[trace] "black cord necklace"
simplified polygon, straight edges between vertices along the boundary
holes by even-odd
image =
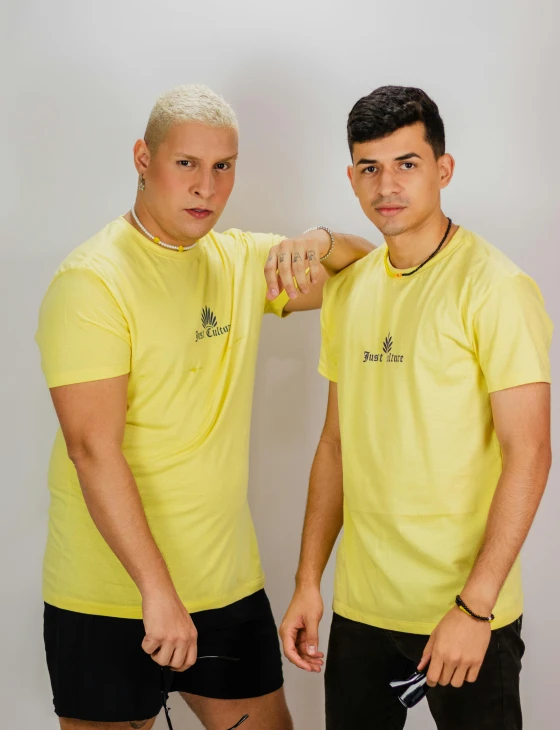
[[[425,261],[412,271],[404,273],[391,274],[387,266],[387,270],[389,274],[398,278],[411,276],[416,273],[432,259],[438,254],[444,244],[446,240],[452,225],[452,220],[448,216],[448,225],[444,236],[436,249]],[[390,260],[389,250],[387,247],[387,253],[386,255],[389,262]]]

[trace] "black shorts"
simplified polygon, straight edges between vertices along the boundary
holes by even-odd
[[[198,656],[226,656],[232,659],[201,659],[184,673],[177,673],[160,667],[141,648],[145,634],[143,621],[77,613],[45,604],[44,633],[47,661],[53,692],[55,713],[62,717],[99,722],[125,722],[152,718],[158,714],[162,706],[162,688],[218,699],[243,699],[261,696],[278,690],[283,686],[282,663],[276,626],[265,590],[260,591],[224,608],[196,612],[191,615],[198,632]]]
[[[408,710],[398,701],[397,692],[390,687],[390,681],[405,680],[415,672],[429,636],[384,630],[350,620],[334,614],[329,643],[325,677],[327,730],[355,730],[369,727],[378,730],[403,730]],[[511,624],[493,631],[489,647],[477,679],[474,683],[466,683],[459,689],[449,686],[437,686],[427,693],[429,708],[439,730],[521,730],[522,726],[519,681],[524,644],[521,638],[521,618]]]

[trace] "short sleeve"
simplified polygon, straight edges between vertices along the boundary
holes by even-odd
[[[321,375],[333,382],[338,382],[338,352],[335,343],[337,338],[334,329],[334,324],[331,317],[331,300],[333,296],[330,291],[331,287],[330,285],[332,280],[328,280],[325,286],[323,300],[323,305],[321,311],[321,347],[319,365],[318,370]]]
[[[282,291],[276,299],[269,301],[266,297],[266,281],[264,277],[264,267],[271,248],[279,244],[285,237],[277,234],[245,233],[245,237],[253,248],[256,254],[258,262],[259,270],[258,274],[263,285],[264,297],[263,310],[265,314],[271,313],[281,317],[286,316],[283,310],[289,299],[285,291]]]
[[[516,274],[498,283],[474,314],[474,328],[475,346],[481,368],[487,383],[489,393],[531,383],[551,381],[549,354],[553,327],[545,309],[541,293],[535,282],[524,274]]]
[[[102,279],[89,269],[77,268],[64,271],[55,276],[42,302],[36,339],[41,353],[42,367],[49,388],[116,377],[130,372],[131,347],[129,330],[125,317],[113,296]]]

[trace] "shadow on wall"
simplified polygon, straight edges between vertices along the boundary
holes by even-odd
[[[346,176],[346,167],[349,161],[346,140],[346,119],[352,103],[363,90],[357,82],[331,75],[319,66],[315,66],[303,55],[299,67],[306,72],[294,75],[294,53],[290,51],[290,61],[285,63],[281,54],[275,53],[274,59],[253,58],[232,70],[229,79],[223,84],[224,94],[237,112],[240,124],[240,152],[236,188],[222,220],[222,227],[243,225],[246,229],[295,235],[313,225],[323,223],[336,230],[345,230],[349,225],[342,211],[350,212],[355,226],[363,222]],[[325,201],[334,198],[341,202],[334,210]],[[365,229],[372,227],[366,221]],[[333,106],[333,98],[339,100]]]

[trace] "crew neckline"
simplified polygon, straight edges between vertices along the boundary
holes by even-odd
[[[157,256],[176,260],[183,259],[189,260],[196,256],[205,237],[211,233],[207,234],[198,241],[196,247],[193,249],[181,252],[168,249],[159,245],[150,240],[133,226],[123,215],[117,219],[126,230],[131,233],[140,244],[147,250]]]
[[[460,246],[465,236],[466,231],[462,226],[458,226],[456,231],[445,248],[432,259],[425,264],[412,278],[415,278],[447,258],[450,255]],[[384,262],[386,270],[386,274],[392,279],[399,280],[409,280],[404,275],[413,271],[419,267],[415,266],[405,269],[399,269],[393,266],[390,260],[387,244],[385,242],[383,252]]]

